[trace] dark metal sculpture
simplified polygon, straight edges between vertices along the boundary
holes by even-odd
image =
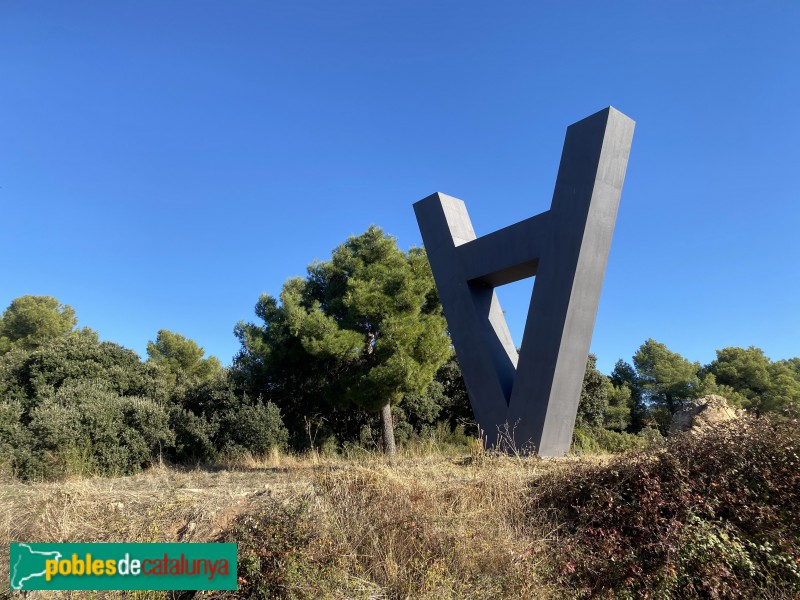
[[[477,239],[463,201],[437,192],[413,205],[476,418],[489,445],[496,445],[501,434],[518,449],[531,447],[541,456],[562,456],[569,450],[590,343],[634,129],[634,122],[611,106],[568,127],[550,210]],[[535,275],[536,279],[519,355],[515,348],[493,288]]]

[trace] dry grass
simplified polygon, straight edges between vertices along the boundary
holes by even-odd
[[[546,522],[531,523],[525,516],[525,486],[542,466],[534,461],[496,461],[478,466],[461,466],[450,463],[428,464],[424,462],[398,465],[394,468],[384,466],[362,467],[319,474],[315,481],[331,530],[339,534],[339,547],[349,571],[376,583],[391,597],[480,597],[532,596],[534,591],[543,592],[543,584],[535,577],[539,556],[555,526]]]
[[[378,454],[346,459],[316,456],[243,457],[219,470],[179,470],[158,466],[134,477],[77,479],[64,482],[25,484],[6,480],[0,487],[0,581],[8,578],[8,542],[142,542],[242,540],[239,556],[270,541],[254,537],[243,518],[260,514],[269,534],[269,524],[278,518],[269,511],[302,508],[302,518],[316,539],[325,539],[328,550],[324,571],[304,567],[268,596],[433,598],[464,597],[546,597],[558,595],[539,575],[548,547],[557,542],[558,526],[546,511],[530,512],[529,483],[535,479],[569,468],[570,462],[488,456],[476,449],[472,457],[450,458],[437,454],[423,455],[417,450],[400,456],[392,467]],[[312,563],[322,556],[305,541],[296,549],[297,561]],[[327,588],[310,587],[308,579],[328,577]],[[133,597],[167,597],[165,593],[126,594]],[[267,579],[278,577],[272,570],[255,575]],[[75,592],[63,592],[63,597],[82,596]]]
[[[465,457],[414,447],[389,464],[382,456],[361,451],[350,451],[347,457],[295,456],[240,457],[217,470],[154,468],[138,476],[112,479],[75,479],[59,483],[0,482],[0,578],[7,580],[8,541],[130,541],[236,541],[239,545],[239,592],[201,592],[197,598],[538,598],[642,597],[675,598],[724,597],[796,598],[800,590],[800,547],[797,513],[791,509],[800,493],[797,422],[759,420],[716,430],[699,437],[678,437],[664,448],[614,457],[587,456],[556,460],[491,455],[477,446]],[[60,597],[186,598],[166,592],[63,593]],[[30,598],[53,596],[32,592]]]
[[[159,467],[132,477],[78,479],[69,481],[26,484],[6,481],[0,487],[0,580],[8,581],[8,543],[15,541],[50,542],[194,542],[210,541],[217,537],[233,517],[246,510],[259,495],[273,493],[287,498],[304,493],[309,484],[309,478],[278,468],[264,466],[259,471],[185,471]]]

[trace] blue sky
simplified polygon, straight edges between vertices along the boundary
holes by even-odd
[[[548,209],[566,126],[611,104],[638,122],[592,345],[605,373],[650,336],[694,361],[709,362],[718,347],[757,345],[774,359],[800,355],[800,116],[800,5],[796,2],[436,2],[76,1],[0,0],[0,308],[23,294],[52,295],[75,308],[81,324],[142,354],[160,327],[183,333],[227,363],[239,348],[231,330],[240,319],[254,320],[253,307],[261,292],[277,294],[286,277],[304,275],[306,265],[374,222],[396,237],[404,249],[421,243],[411,204],[437,190],[465,200],[479,236]],[[517,343],[524,324],[530,286],[520,283],[499,292]]]

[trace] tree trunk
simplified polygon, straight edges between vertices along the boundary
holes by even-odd
[[[383,428],[383,441],[384,451],[386,455],[393,459],[396,454],[395,438],[394,434],[393,423],[391,412],[391,405],[388,401],[385,406],[382,408],[381,413]]]

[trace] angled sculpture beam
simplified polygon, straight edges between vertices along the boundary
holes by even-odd
[[[532,446],[540,456],[561,456],[569,450],[588,353],[634,130],[634,122],[611,106],[568,127],[550,210],[480,238],[476,237],[463,201],[437,192],[413,205],[475,415],[489,445],[496,445],[499,431],[513,432],[513,443],[520,449]],[[493,288],[535,275],[536,279],[520,351],[518,355]]]

